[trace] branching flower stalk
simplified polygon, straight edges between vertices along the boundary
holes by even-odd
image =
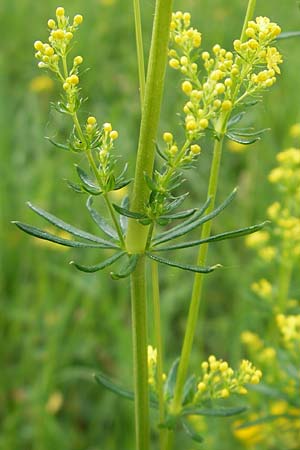
[[[280,73],[277,63],[281,63],[281,57],[275,48],[267,46],[280,32],[280,28],[275,24],[270,24],[269,19],[260,17],[254,22],[250,21],[255,5],[255,1],[250,0],[240,40],[234,41],[234,47],[237,55],[234,60],[232,52],[227,52],[218,45],[214,46],[213,50],[216,60],[212,58],[208,52],[203,52],[202,57],[208,76],[204,83],[200,82],[197,75],[197,65],[192,57],[192,46],[188,46],[188,31],[184,23],[185,19],[181,12],[174,14],[171,26],[174,34],[173,39],[179,50],[170,50],[170,66],[181,71],[187,78],[182,84],[182,91],[191,98],[184,108],[186,116],[185,120],[187,132],[194,138],[201,135],[202,130],[209,127],[209,119],[214,122],[214,131],[215,143],[208,190],[208,196],[210,203],[207,209],[208,213],[213,211],[217,189],[224,136],[227,134],[229,121],[233,108],[244,100],[247,96],[252,95],[263,88],[270,86],[275,82],[275,72]],[[171,409],[175,416],[180,411],[184,384],[186,379],[196,326],[204,279],[202,274],[196,274],[182,351],[177,376],[174,399]],[[198,254],[197,265],[204,266],[206,262],[208,247],[208,243],[201,246]],[[211,234],[211,221],[205,223],[202,229],[201,239],[206,240]],[[255,66],[264,62],[268,70],[252,73]],[[224,100],[217,98],[220,93]]]

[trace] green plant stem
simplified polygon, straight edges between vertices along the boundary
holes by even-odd
[[[180,410],[184,384],[186,379],[192,346],[195,333],[201,296],[204,278],[204,274],[196,274],[194,280],[191,302],[188,316],[186,329],[177,376],[174,396],[174,400],[172,406],[172,413],[177,414]],[[219,170],[221,161],[224,132],[217,141],[215,140],[214,150],[207,197],[211,199],[210,204],[205,213],[210,213],[214,207],[218,183]],[[205,266],[208,249],[208,244],[203,244],[200,248],[198,253],[197,264],[200,266]],[[208,221],[203,225],[201,236],[201,240],[210,237],[212,222]],[[226,122],[221,123],[221,130],[226,126]]]
[[[142,213],[150,193],[145,180],[144,174],[152,177],[155,154],[155,143],[157,132],[160,113],[163,90],[166,65],[169,34],[169,27],[171,18],[172,6],[173,0],[157,0],[155,10],[153,29],[144,99],[136,165],[136,169],[133,190],[131,200],[131,210]],[[144,226],[130,218],[129,223],[126,243],[128,251],[132,253],[140,253],[144,252],[147,239],[148,227]]]
[[[161,322],[160,299],[159,282],[158,269],[158,265],[156,261],[151,261],[152,287],[153,308],[154,316],[154,325],[155,345],[157,352],[157,383],[156,381],[159,403],[159,420],[160,424],[164,423],[165,418],[164,405],[163,378],[163,354],[161,330]],[[159,433],[160,437],[161,448],[163,448],[163,444],[165,432],[165,430],[161,428]]]
[[[136,450],[149,450],[149,404],[148,381],[147,350],[147,304],[146,293],[145,270],[145,256],[140,255],[134,274],[131,278],[131,293],[132,315],[133,343],[134,375],[135,411]]]
[[[149,190],[145,181],[144,174],[152,177],[155,154],[155,148],[154,143],[156,138],[164,83],[172,6],[172,0],[157,0],[156,4],[150,52],[144,96],[141,95],[142,115],[133,190],[130,207],[133,211],[142,212],[149,198]],[[147,357],[147,317],[145,285],[145,257],[141,255],[136,268],[131,277],[132,317],[133,339],[134,378],[135,408],[136,450],[149,450],[149,415]],[[129,220],[126,242],[127,252],[143,254],[146,247],[149,227],[144,226],[133,220]],[[139,84],[143,83],[142,76]]]
[[[248,3],[248,5],[246,13],[242,30],[240,38],[241,42],[245,41],[246,37],[246,30],[248,26],[248,23],[252,18],[253,17],[256,4],[256,0],[249,0]]]
[[[100,179],[97,167],[92,154],[91,150],[87,144],[80,124],[78,118],[77,114],[76,112],[72,114],[73,121],[77,132],[82,142],[86,144],[85,152],[90,165],[97,180],[100,188],[102,187],[101,179]],[[113,208],[107,193],[103,193],[103,197],[110,215],[113,222],[121,244],[124,249],[125,247],[125,242],[121,228],[118,222]]]
[[[142,30],[141,17],[140,4],[139,0],[133,0],[134,12],[135,23],[136,41],[137,54],[138,64],[139,84],[140,88],[140,96],[141,108],[143,105],[145,94],[145,69],[144,56],[143,45]]]

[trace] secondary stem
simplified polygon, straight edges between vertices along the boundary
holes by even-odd
[[[159,420],[160,424],[164,423],[165,418],[164,407],[163,377],[163,360],[162,347],[161,324],[160,297],[159,287],[158,264],[154,261],[151,262],[152,284],[152,294],[153,302],[154,320],[154,324],[155,344],[157,352],[157,387],[159,403]],[[161,427],[160,432],[160,439],[161,447],[162,449],[165,431]]]
[[[181,403],[184,385],[186,379],[192,346],[195,333],[201,296],[204,278],[204,274],[196,274],[195,276],[190,307],[188,316],[186,329],[177,376],[172,411],[175,414],[179,412],[181,407]],[[208,190],[208,197],[211,201],[206,213],[210,213],[214,207],[218,183],[219,171],[222,153],[224,134],[222,134],[219,140],[215,140],[214,150]],[[198,253],[197,264],[200,266],[205,266],[208,249],[208,244],[203,244],[200,248]],[[207,239],[210,235],[212,222],[208,221],[203,226],[201,235],[201,239]],[[222,127],[223,128],[225,124],[223,122]]]

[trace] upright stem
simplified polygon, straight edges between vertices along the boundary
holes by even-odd
[[[149,61],[144,96],[143,92],[143,77],[139,69],[142,110],[142,116],[138,148],[134,183],[130,206],[133,211],[142,212],[148,200],[149,190],[145,182],[144,173],[152,177],[155,154],[155,148],[154,144],[156,137],[161,106],[166,64],[172,6],[172,0],[156,0],[155,12]],[[149,415],[147,359],[147,317],[146,298],[145,261],[144,252],[147,244],[148,228],[133,220],[129,220],[128,230],[126,240],[126,246],[128,253],[140,253],[138,264],[131,276],[132,316],[133,338],[134,380],[135,404],[136,450],[149,450]],[[142,47],[141,42],[141,30],[139,23],[139,6],[137,1],[134,2],[137,31],[137,41],[140,51]],[[141,53],[138,53],[140,69],[142,65]]]
[[[141,105],[143,108],[143,103],[145,95],[145,69],[144,56],[143,45],[142,30],[141,19],[140,4],[139,0],[133,0],[134,10],[135,23],[136,41],[137,52],[138,66],[139,79],[140,93],[140,99]]]
[[[161,106],[165,74],[170,24],[173,0],[157,0],[156,4],[147,76],[138,148],[134,183],[131,201],[131,210],[138,212],[142,212],[149,196],[149,191],[145,179],[145,173],[152,178],[153,167],[155,155],[155,143]],[[133,253],[140,253],[144,251],[147,238],[148,231],[147,227],[142,225],[133,219],[129,219],[127,238],[127,250]]]
[[[133,343],[134,374],[135,412],[136,450],[149,450],[149,404],[148,381],[147,352],[147,307],[146,294],[145,271],[145,257],[141,255],[137,264],[134,274],[131,279],[131,293],[132,315]]]

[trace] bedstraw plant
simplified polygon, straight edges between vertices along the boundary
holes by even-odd
[[[255,0],[249,1],[241,36],[233,42],[233,49],[227,50],[217,43],[210,51],[202,51],[202,34],[191,26],[191,14],[179,11],[172,14],[172,0],[156,0],[151,46],[145,75],[139,0],[134,0],[136,34],[141,104],[141,120],[134,179],[128,179],[126,162],[122,168],[117,152],[118,133],[110,123],[90,115],[85,116],[81,106],[85,101],[81,80],[84,57],[74,54],[73,38],[84,19],[79,14],[70,20],[63,7],[56,8],[56,18],[48,21],[49,36],[47,42],[35,41],[34,46],[39,69],[50,71],[61,85],[61,97],[52,107],[69,119],[71,130],[66,142],[60,143],[48,138],[59,149],[81,155],[82,164],[75,166],[77,181],[68,181],[69,187],[77,193],[87,195],[86,207],[92,219],[98,226],[102,236],[94,235],[67,223],[33,204],[27,203],[34,212],[53,225],[69,234],[69,239],[20,222],[14,222],[20,229],[33,236],[69,247],[94,249],[97,256],[95,265],[86,265],[81,261],[70,261],[74,267],[89,274],[109,267],[113,281],[131,276],[131,292],[134,376],[134,390],[128,392],[99,371],[96,378],[99,383],[117,394],[135,402],[136,450],[150,449],[149,407],[158,410],[158,422],[159,444],[161,449],[169,450],[174,447],[173,440],[175,430],[180,427],[194,440],[199,442],[203,439],[191,426],[190,415],[227,416],[240,413],[245,410],[236,397],[247,393],[247,386],[260,383],[262,372],[246,359],[242,361],[238,369],[232,369],[227,362],[212,355],[201,363],[199,372],[188,376],[188,368],[196,326],[204,278],[221,264],[207,265],[208,244],[258,232],[267,222],[211,235],[212,221],[234,200],[237,190],[233,190],[219,205],[215,205],[224,137],[246,145],[260,139],[262,132],[238,126],[247,109],[259,101],[262,93],[276,82],[282,58],[274,43],[281,31],[279,26],[266,17],[253,18]],[[163,327],[160,320],[160,303],[158,263],[194,273],[194,284],[181,354],[165,375],[162,346]],[[168,55],[170,67],[178,71],[182,79],[181,88],[186,98],[182,111],[180,131],[166,130],[159,139],[157,133]],[[194,169],[202,151],[200,141],[204,136],[210,137],[214,145],[207,195],[201,206],[177,211],[189,195],[182,175]],[[151,281],[152,286],[155,338],[154,347],[148,342],[147,286]],[[183,263],[172,257],[174,251],[198,246],[199,251],[195,262]],[[132,181],[130,197],[124,196],[120,204],[113,203],[110,193],[127,185]],[[107,210],[106,219],[98,212],[96,204],[102,200]],[[200,238],[192,240],[187,237],[190,232],[201,228]],[[149,261],[151,265],[151,280],[146,279],[146,265]]]

